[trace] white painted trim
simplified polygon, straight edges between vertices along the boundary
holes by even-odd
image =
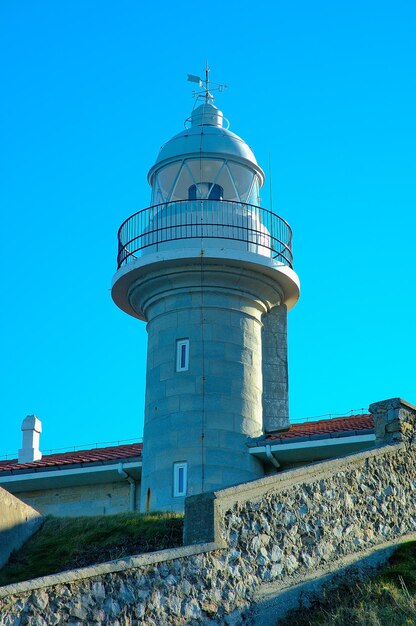
[[[187,462],[178,462],[173,464],[173,497],[185,497],[187,493]],[[180,491],[179,486],[179,474],[182,469],[183,471],[183,489],[184,490]]]
[[[351,444],[373,442],[375,441],[375,434],[369,434],[367,435],[338,437],[336,438],[320,439],[309,441],[296,442],[291,444],[268,444],[264,446],[253,447],[249,448],[249,452],[252,454],[262,453],[267,455],[266,447],[270,445],[271,452],[275,452],[292,450],[305,449],[333,446],[345,444]]]
[[[188,371],[189,367],[189,339],[187,338],[185,339],[178,339],[176,342],[176,372]],[[182,365],[182,355],[184,358],[184,362]],[[183,355],[183,349],[185,350]]]
[[[50,470],[45,469],[41,471],[31,471],[27,473],[20,472],[12,475],[2,476],[0,471],[0,486],[9,483],[43,479],[48,480],[52,478],[69,476],[84,475],[90,473],[113,472],[118,473],[119,463],[118,461],[117,464],[95,466],[70,469]],[[134,462],[123,463],[123,469],[134,469],[142,467],[142,461]]]
[[[193,248],[178,248],[165,250],[157,252],[150,252],[148,247],[146,254],[135,261],[122,266],[113,277],[111,291],[113,300],[117,306],[130,315],[146,322],[146,319],[143,312],[135,311],[130,302],[130,288],[150,272],[161,270],[164,275],[167,269],[184,265],[200,263],[201,255],[201,246]],[[227,250],[222,247],[217,247],[216,239],[213,239],[203,245],[204,264],[218,269],[219,262],[222,270],[223,266],[229,266],[228,261],[238,262],[239,268],[261,273],[277,282],[284,293],[284,300],[289,310],[294,307],[299,297],[300,289],[299,277],[291,268],[269,257],[263,256],[253,252],[246,252],[237,249]]]

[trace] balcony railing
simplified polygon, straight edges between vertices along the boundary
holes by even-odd
[[[195,247],[195,240],[204,240],[204,247],[214,244],[213,240],[224,240],[223,248],[251,252],[274,259],[291,268],[293,263],[292,248],[292,232],[287,222],[269,210],[253,205],[225,200],[203,200],[181,200],[148,207],[130,216],[121,226],[118,233],[118,268],[134,261],[148,253],[174,249],[179,250],[189,247]]]

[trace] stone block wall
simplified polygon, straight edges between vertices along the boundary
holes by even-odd
[[[292,470],[212,493],[189,498],[187,502],[185,535],[189,542],[211,541],[136,557],[1,588],[0,626],[42,626],[49,624],[132,626],[197,625],[214,626],[265,625],[264,617],[258,618],[258,604],[263,592],[279,598],[282,591],[311,578],[337,570],[349,560],[359,559],[377,549],[413,535],[416,531],[416,457],[411,435],[406,426],[403,440],[369,451]],[[409,404],[406,408],[412,418],[416,415],[415,409]]]
[[[288,382],[288,359],[287,336],[287,308],[285,303],[274,307],[262,317],[262,352],[263,374],[263,393],[262,397],[263,409],[263,425],[265,433],[270,433],[290,428],[289,415]]]
[[[205,259],[199,263],[170,269],[164,265],[131,288],[129,298],[134,310],[142,311],[147,321],[148,342],[144,434],[141,510],[183,510],[184,498],[175,494],[173,471],[175,463],[187,463],[187,493],[191,495],[255,479],[264,475],[262,463],[252,455],[247,454],[247,439],[262,435],[262,316],[281,295],[274,281],[251,270],[225,266],[220,262]],[[189,341],[189,361],[186,369],[177,371],[177,343],[180,339]]]

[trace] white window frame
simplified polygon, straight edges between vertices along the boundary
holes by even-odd
[[[189,339],[181,339],[176,341],[176,372],[181,372],[189,370]],[[184,354],[185,358],[183,364],[182,354],[183,356],[183,350],[185,350]]]
[[[174,497],[182,497],[186,496],[187,488],[187,462],[177,462],[173,464],[173,493]],[[183,471],[183,477],[182,491],[180,488],[180,475]]]

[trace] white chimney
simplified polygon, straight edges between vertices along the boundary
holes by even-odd
[[[42,425],[40,420],[34,415],[29,415],[23,420],[21,428],[23,434],[22,447],[18,453],[18,463],[27,463],[40,460],[42,458],[42,454],[39,449],[40,435],[42,431]]]

